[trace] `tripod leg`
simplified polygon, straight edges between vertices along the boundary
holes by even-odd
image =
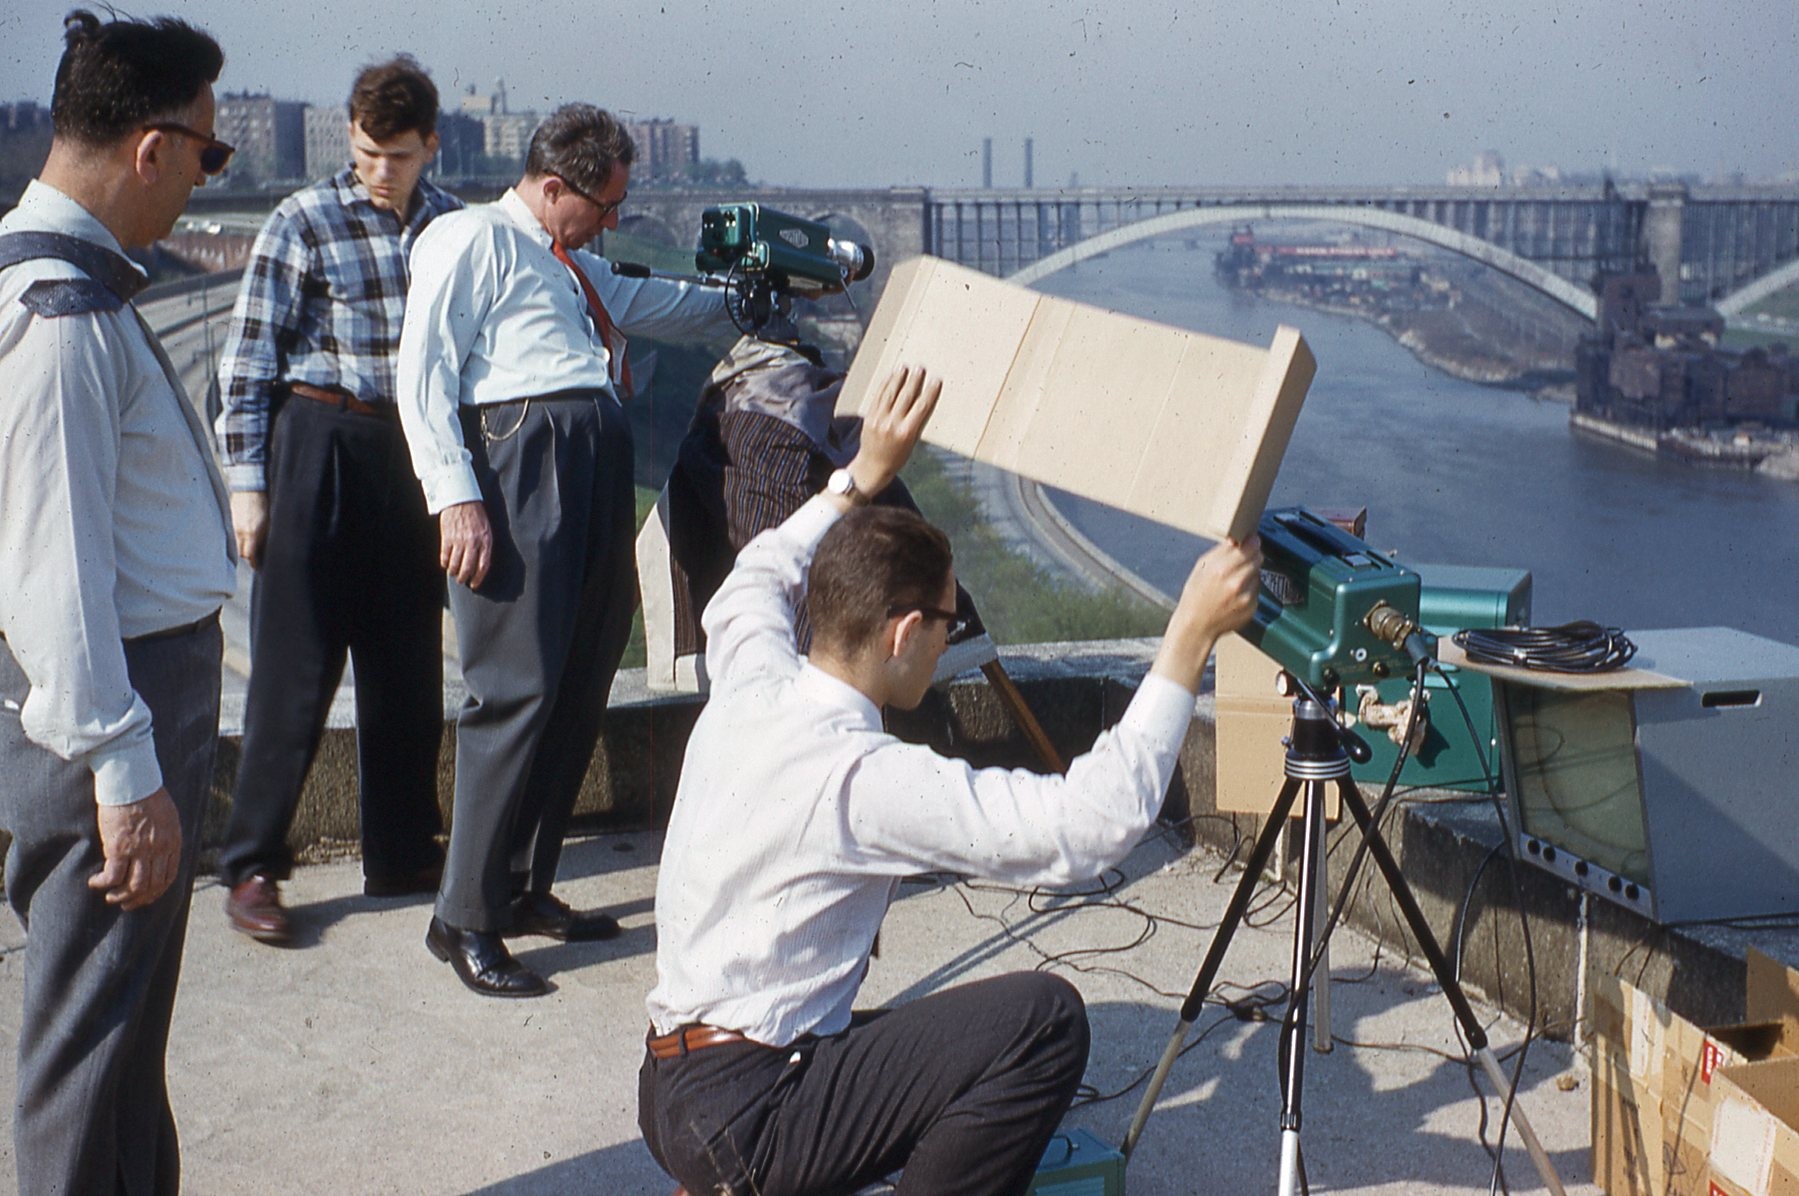
[[[1281,1029],[1281,1056],[1283,1064],[1283,1101],[1280,1122],[1281,1135],[1280,1196],[1292,1196],[1297,1191],[1299,1140],[1301,1125],[1305,1052],[1304,1043],[1309,993],[1307,974],[1311,965],[1313,940],[1317,930],[1322,858],[1322,826],[1324,810],[1324,782],[1308,780],[1305,784],[1305,807],[1301,838],[1303,844],[1296,912],[1288,1013]]]
[[[1015,724],[1021,730],[1047,770],[1061,775],[1067,773],[1067,765],[999,660],[995,659],[980,666],[984,675]]]
[[[1329,1053],[1332,1049],[1331,987],[1330,982],[1329,940],[1325,939],[1317,948],[1318,961],[1312,974],[1313,1028],[1313,1050],[1318,1053]],[[1328,915],[1329,889],[1328,857],[1325,849],[1326,827],[1324,818],[1320,817],[1313,835],[1319,860],[1319,883],[1315,886],[1316,894],[1315,925],[1324,926]]]
[[[1176,1027],[1151,1078],[1120,1149],[1127,1160],[1134,1149],[1173,1064],[1184,1047],[1187,1034],[1199,1015],[1230,942],[1262,880],[1262,871],[1287,820],[1293,802],[1299,790],[1299,782],[1289,779],[1284,783],[1253,846],[1242,875],[1188,995],[1182,1005]]]
[[[1510,1082],[1489,1047],[1488,1037],[1475,1016],[1459,981],[1437,942],[1410,887],[1352,780],[1339,780],[1339,794],[1364,833],[1368,847],[1411,932],[1452,1009],[1473,1052],[1485,1072],[1500,1091],[1509,1091]],[[1511,1113],[1541,1178],[1554,1196],[1564,1196],[1564,1187],[1522,1108],[1514,1102]]]

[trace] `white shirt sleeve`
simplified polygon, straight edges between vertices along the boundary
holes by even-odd
[[[609,260],[582,249],[571,254],[593,285],[612,320],[625,334],[676,339],[702,337],[726,329],[723,289],[660,278],[629,278],[614,274]]]
[[[857,865],[876,872],[902,874],[923,870],[944,870],[1022,885],[1065,885],[1085,881],[1124,859],[1152,824],[1165,797],[1194,708],[1195,696],[1177,683],[1152,673],[1145,677],[1122,720],[1073,763],[1065,777],[994,768],[977,769],[921,746],[891,742],[859,759],[845,786],[845,812]]]
[[[462,393],[462,370],[493,302],[496,267],[491,230],[477,216],[452,213],[433,221],[417,239],[410,259],[411,277],[396,364],[396,400],[415,472],[423,488],[429,512],[435,515],[454,504],[482,500],[470,453],[464,444],[459,415]]]
[[[816,495],[784,522],[757,535],[739,554],[733,569],[703,612],[702,625],[707,635],[706,666],[714,688],[720,691],[766,677],[790,675],[800,667],[795,628],[797,605],[803,601],[809,563],[819,541],[840,516],[834,504]]]
[[[49,319],[28,317],[0,359],[0,512],[0,593],[0,632],[31,686],[18,714],[26,737],[65,760],[84,762],[94,773],[98,803],[118,806],[143,799],[162,787],[149,710],[129,682],[115,597],[115,486],[120,453],[120,403],[133,355],[118,339],[118,321],[133,318],[126,313],[75,315]]]

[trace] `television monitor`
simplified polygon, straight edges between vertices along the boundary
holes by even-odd
[[[1500,726],[1501,769],[1518,857],[1660,923],[1675,923],[1799,913],[1799,734],[1799,649],[1726,627],[1631,632],[1639,650],[1629,669],[1578,677],[1469,665],[1492,676]]]

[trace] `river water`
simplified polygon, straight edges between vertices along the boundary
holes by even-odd
[[[1281,322],[1301,329],[1319,366],[1277,479],[1269,506],[1368,507],[1368,541],[1408,562],[1506,566],[1531,570],[1534,623],[1545,625],[1584,617],[1630,629],[1725,625],[1799,645],[1799,484],[1666,461],[1571,432],[1563,405],[1536,401],[1519,392],[1461,382],[1421,363],[1384,333],[1366,322],[1248,296],[1218,283],[1212,268],[1213,241],[1192,249],[1174,242],[1131,247],[1040,282],[1040,290],[1173,325],[1265,345]],[[1176,593],[1203,541],[1058,492],[1053,501],[1089,538],[1166,593]]]

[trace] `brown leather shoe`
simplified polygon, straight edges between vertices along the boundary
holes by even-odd
[[[281,904],[277,882],[258,872],[230,889],[225,902],[225,911],[232,928],[258,941],[269,945],[287,945],[291,939],[291,929],[288,917]]]

